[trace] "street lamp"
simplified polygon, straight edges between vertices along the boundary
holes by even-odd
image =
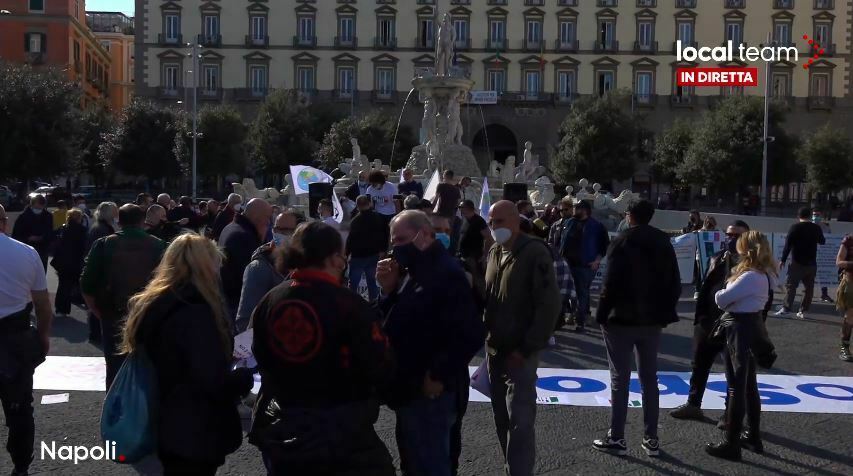
[[[767,175],[768,161],[768,144],[776,139],[769,137],[769,112],[770,90],[770,61],[766,61],[765,66],[764,91],[764,103],[763,146],[762,171],[761,198],[760,203],[762,216],[766,216],[767,212],[767,183],[768,179]],[[775,46],[776,42],[771,40],[771,33],[767,34],[767,44],[771,46]]]
[[[188,43],[186,46],[193,48],[190,54],[192,57],[192,75],[193,103],[192,126],[192,196],[195,200],[197,196],[197,139],[199,135],[197,131],[197,77],[199,53],[198,52],[200,45],[195,43],[191,44]]]

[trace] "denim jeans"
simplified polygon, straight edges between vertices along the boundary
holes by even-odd
[[[575,284],[575,288],[577,296],[578,303],[576,315],[576,322],[579,327],[585,327],[586,318],[590,315],[590,287],[595,275],[595,271],[588,267],[584,266],[571,266],[570,271]]]
[[[455,392],[445,392],[433,400],[423,397],[413,401],[397,410],[396,437],[401,459],[401,468],[404,476],[451,476],[451,457],[450,450],[451,428],[456,419],[457,405]]]
[[[365,277],[368,289],[369,299],[372,301],[378,297],[378,289],[375,278],[377,264],[379,259],[378,255],[366,257],[350,257],[349,272],[350,289],[354,292],[358,293],[358,287],[363,273]]]

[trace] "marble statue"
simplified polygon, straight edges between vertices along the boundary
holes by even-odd
[[[509,155],[506,160],[504,166],[502,170],[502,179],[504,183],[511,183],[515,181],[515,176],[514,176],[516,156],[514,155]]]
[[[249,178],[244,178],[242,183],[232,183],[232,187],[235,193],[239,194],[245,202],[254,198],[259,198],[269,202],[270,203],[276,203],[280,195],[279,191],[274,188],[270,188],[258,189],[253,179]]]
[[[421,128],[425,131],[425,135],[423,144],[429,144],[434,138],[436,122],[435,119],[436,112],[435,111],[435,104],[433,100],[427,97],[424,102],[424,111]]]
[[[580,188],[576,194],[576,200],[578,201],[583,200],[587,200],[592,201],[594,197],[588,190],[589,183],[587,179],[583,178],[578,181]]]
[[[452,65],[454,53],[455,37],[455,30],[451,22],[449,14],[446,12],[438,29],[436,45],[436,59],[435,61],[436,75],[441,76],[445,76],[449,74]]]
[[[500,179],[502,177],[501,172],[502,166],[499,162],[495,160],[491,160],[488,175],[487,177]]]
[[[525,148],[522,163],[515,169],[515,180],[521,182],[533,182],[544,173],[544,168],[539,165],[537,156],[532,153],[533,144],[528,140],[525,144]]]
[[[565,190],[566,194],[563,198],[568,198],[573,200],[572,194],[574,190],[574,187],[570,185],[568,186],[566,186],[564,190]]]
[[[448,128],[446,139],[447,143],[461,145],[462,143],[463,129],[460,117],[460,102],[467,93],[463,91],[458,96],[450,99],[447,116]]]
[[[532,204],[537,208],[543,207],[553,201],[555,197],[553,185],[548,177],[542,176],[535,180],[534,183],[535,190],[529,193],[529,197]]]
[[[593,195],[592,204],[593,209],[600,209],[607,208],[608,202],[609,197],[605,194],[600,191],[602,187],[600,183],[594,183],[592,187],[593,191]]]
[[[361,152],[360,147],[356,138],[351,138],[350,141],[352,145],[352,160],[356,162],[361,162]]]

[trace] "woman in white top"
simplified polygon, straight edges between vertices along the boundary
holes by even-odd
[[[757,328],[764,325],[762,312],[769,309],[768,302],[778,273],[770,244],[765,235],[757,231],[748,231],[738,239],[736,246],[740,259],[725,287],[714,295],[716,304],[732,318],[732,324],[725,328],[727,344],[725,358],[728,390],[727,394],[726,427],[723,441],[717,444],[708,444],[706,450],[710,455],[736,461],[741,460],[741,446],[759,453],[764,452],[760,436],[760,411],[761,407],[756,378],[756,363],[752,351]],[[749,422],[749,428],[741,434],[745,412]]]

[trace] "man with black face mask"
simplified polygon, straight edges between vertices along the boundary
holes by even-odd
[[[712,366],[718,354],[724,350],[724,344],[712,344],[708,340],[711,329],[716,321],[723,313],[715,303],[714,296],[717,291],[724,288],[731,271],[737,263],[739,255],[735,248],[739,237],[750,230],[749,226],[741,220],[736,220],[726,229],[726,247],[711,258],[707,274],[700,287],[694,315],[694,350],[688,402],[669,412],[673,418],[705,421],[701,406],[702,400]],[[720,421],[726,421],[724,416]]]
[[[565,223],[560,244],[560,252],[569,264],[572,276],[575,283],[578,302],[575,319],[577,325],[575,332],[582,333],[585,329],[586,318],[590,315],[590,287],[601,262],[605,255],[609,246],[609,236],[605,227],[591,216],[591,205],[586,201],[578,201],[574,206],[574,216]]]
[[[397,416],[396,438],[401,457],[403,475],[438,474],[451,474],[451,425],[456,420],[459,374],[483,344],[485,333],[482,321],[476,311],[473,295],[461,266],[437,239],[429,218],[423,211],[406,210],[391,219],[390,230],[393,257],[377,263],[376,279],[382,289],[378,305],[385,315],[384,328],[395,356],[397,367],[387,400]]]

